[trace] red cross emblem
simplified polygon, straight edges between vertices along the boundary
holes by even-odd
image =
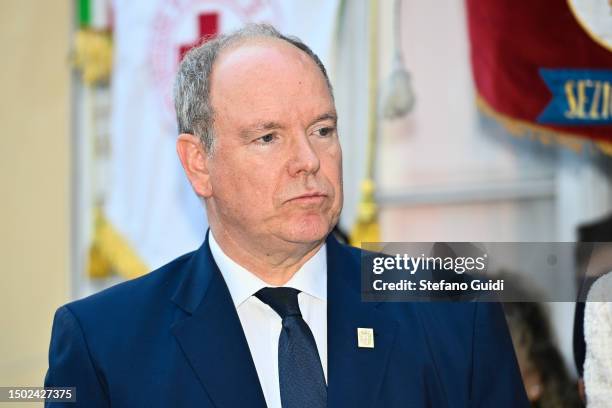
[[[183,59],[184,55],[193,47],[201,44],[201,40],[202,38],[206,39],[203,42],[207,41],[213,38],[218,34],[219,26],[219,13],[204,13],[198,15],[198,37],[192,43],[188,44],[181,45],[179,48],[179,62]]]

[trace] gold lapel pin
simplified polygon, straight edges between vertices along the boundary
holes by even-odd
[[[374,348],[374,332],[372,328],[357,328],[357,332],[358,346],[360,348]]]

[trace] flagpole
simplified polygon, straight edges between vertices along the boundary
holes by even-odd
[[[368,134],[366,150],[366,168],[365,177],[361,185],[361,197],[357,211],[357,221],[350,235],[351,245],[360,246],[362,242],[378,242],[380,238],[378,219],[378,209],[374,198],[375,188],[374,176],[378,127],[378,29],[378,0],[369,0],[369,58],[368,81]]]
[[[365,178],[373,181],[376,152],[376,145],[378,122],[377,108],[378,94],[377,90],[378,86],[378,0],[370,0],[369,5],[369,59],[368,82],[368,135],[367,156],[366,171]]]

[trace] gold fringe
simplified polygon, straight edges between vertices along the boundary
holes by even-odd
[[[89,255],[88,273],[91,278],[100,278],[109,276],[114,272],[127,279],[131,279],[142,275],[148,272],[148,268],[125,238],[116,230],[106,218],[100,208],[95,210],[95,225],[93,242],[90,248]]]
[[[493,118],[505,128],[507,132],[516,137],[524,137],[528,135],[546,145],[555,143],[578,153],[582,151],[585,143],[590,142],[604,154],[612,156],[612,143],[604,141],[585,138],[585,136],[568,132],[553,130],[549,128],[526,121],[512,118],[497,111],[486,102],[482,96],[476,95],[476,101],[477,107],[485,114]]]
[[[108,82],[112,71],[112,40],[110,32],[88,29],[80,29],[75,36],[74,48],[71,60],[74,67],[81,71],[83,81],[88,85],[94,85]]]

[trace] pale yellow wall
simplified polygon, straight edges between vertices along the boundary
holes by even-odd
[[[71,25],[71,1],[1,0],[0,6],[0,140],[0,386],[41,386],[47,364],[47,353],[53,312],[61,304],[66,302],[69,296],[70,166],[69,71],[67,60]]]

